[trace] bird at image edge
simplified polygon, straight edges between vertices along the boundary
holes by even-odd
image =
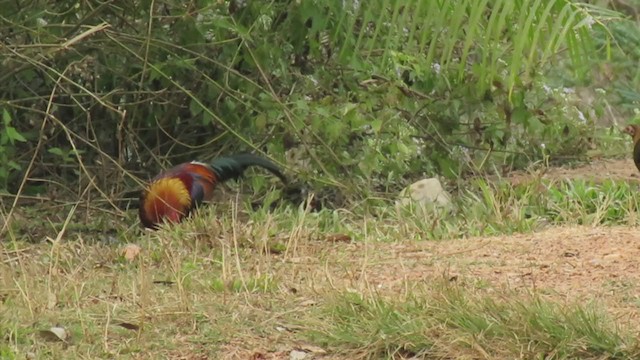
[[[195,161],[178,165],[161,173],[152,179],[148,186],[143,190],[140,198],[139,215],[141,223],[148,228],[155,229],[164,221],[175,223],[182,221],[190,212],[204,201],[210,200],[216,185],[230,179],[236,179],[242,176],[245,169],[251,166],[258,166],[266,169],[278,177],[286,184],[287,180],[278,167],[272,162],[264,158],[251,154],[238,154],[230,156],[217,158],[208,164]]]
[[[640,171],[640,125],[628,125],[623,131],[628,134],[632,137],[634,146],[633,151],[633,158],[636,168]]]

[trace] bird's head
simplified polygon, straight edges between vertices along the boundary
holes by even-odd
[[[635,144],[640,138],[640,125],[631,124],[633,125],[629,125],[624,128],[623,132],[629,134],[633,139]]]
[[[628,134],[633,137],[635,133],[635,126],[633,125],[629,125],[624,128],[623,132]]]
[[[155,229],[158,225],[164,221],[175,223],[180,222],[188,213],[191,203],[191,197],[187,185],[184,180],[179,177],[167,177],[153,181],[142,195],[140,203],[139,215],[142,223],[146,227]]]

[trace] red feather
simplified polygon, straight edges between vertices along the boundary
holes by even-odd
[[[198,202],[211,200],[213,192],[217,183],[217,177],[211,168],[206,164],[195,162],[182,164],[177,166],[177,176],[180,177],[180,176],[188,178],[192,183],[190,187],[190,195],[193,197],[197,195],[193,193],[195,189],[194,185],[202,187],[202,194],[200,199],[196,199]]]
[[[260,166],[278,177],[286,184],[287,180],[280,170],[275,164],[268,160],[252,154],[238,154],[216,159],[209,164],[194,162],[180,164],[158,175],[152,179],[148,187],[141,193],[139,212],[141,222],[146,227],[155,229],[162,221],[179,222],[203,201],[211,200],[215,188],[218,182],[223,182],[229,179],[239,178],[248,166]]]
[[[140,201],[139,215],[142,223],[146,227],[155,229],[164,220],[175,223],[179,222],[191,212],[200,203],[211,199],[216,183],[216,176],[212,169],[205,164],[193,162],[178,165],[156,176],[142,194]]]

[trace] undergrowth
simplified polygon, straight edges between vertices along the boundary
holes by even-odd
[[[638,183],[609,179],[596,181],[581,179],[545,179],[532,176],[525,183],[513,184],[508,181],[491,181],[479,178],[463,184],[454,195],[452,204],[444,208],[423,208],[419,205],[413,204],[402,206],[387,198],[374,198],[355,204],[351,208],[325,209],[304,219],[313,228],[332,228],[336,231],[357,232],[361,230],[362,219],[376,219],[373,227],[379,234],[378,240],[392,239],[400,232],[410,233],[417,240],[439,240],[475,236],[497,235],[528,232],[555,225],[637,225],[640,197],[637,191]],[[135,238],[139,232],[136,212],[128,211],[124,219],[116,219],[97,210],[78,208],[69,220],[64,212],[73,210],[73,205],[62,206],[35,205],[19,209],[7,237],[13,240],[40,241],[47,238],[47,234],[63,232],[67,238],[76,234],[95,234],[91,241],[111,243]],[[245,198],[232,198],[202,210],[217,212],[238,208],[255,223],[272,223],[283,228],[291,226],[291,214],[299,209],[295,204],[285,202],[280,204],[275,216],[270,205],[274,197],[269,195],[259,207]],[[214,223],[201,230],[213,234],[223,231]],[[200,224],[197,216],[194,224]],[[279,248],[285,244],[274,244]]]

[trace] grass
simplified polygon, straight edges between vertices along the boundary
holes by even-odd
[[[618,279],[626,288],[623,301],[613,305],[594,298],[589,303],[544,289],[500,285],[469,273],[451,272],[447,266],[473,266],[463,262],[469,253],[441,250],[459,238],[531,232],[550,225],[637,225],[637,196],[633,185],[624,182],[538,181],[518,186],[482,181],[470,185],[462,192],[454,209],[427,213],[414,208],[375,207],[368,210],[308,212],[293,208],[252,212],[225,204],[203,208],[195,218],[177,226],[143,234],[128,225],[132,218],[115,227],[116,239],[105,241],[104,229],[67,227],[61,214],[59,223],[42,224],[49,241],[27,242],[30,237],[23,230],[31,217],[18,213],[8,240],[1,244],[0,285],[0,358],[239,358],[287,358],[293,349],[330,359],[379,358],[519,358],[528,359],[611,358],[628,359],[640,357],[636,324],[619,321],[615,309],[637,308],[638,300],[633,295],[634,282]],[[43,338],[42,331],[58,324],[71,335],[64,342]],[[122,248],[135,242],[143,251],[132,260],[125,259]],[[501,267],[507,259],[495,259],[486,263]]]
[[[533,297],[522,300],[522,296],[506,293],[498,299],[455,286],[444,284],[439,289],[415,293],[401,302],[375,297],[367,298],[353,294],[342,296],[331,305],[327,330],[316,332],[314,339],[325,346],[353,348],[355,352],[365,349],[366,357],[393,358],[398,355],[434,358],[460,357],[464,354],[470,357],[511,358],[515,357],[535,358],[542,354],[555,354],[551,358],[566,358],[602,356],[623,357],[633,355],[637,349],[630,351],[627,346],[636,342],[632,337],[623,337],[598,310],[578,305],[562,306]]]

